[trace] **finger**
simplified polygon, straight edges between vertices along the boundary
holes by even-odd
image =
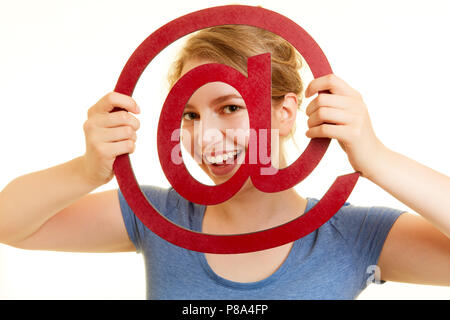
[[[344,125],[322,124],[323,125],[316,126],[311,128],[306,131],[305,135],[310,138],[329,138],[341,140],[343,137],[344,132],[345,134],[345,127]]]
[[[308,116],[315,112],[318,108],[323,107],[331,107],[341,109],[350,109],[356,106],[357,103],[354,99],[347,96],[343,96],[335,94],[331,94],[321,93],[309,103],[305,111]]]
[[[309,128],[315,127],[325,123],[332,124],[340,125],[345,124],[349,124],[352,119],[352,114],[343,110],[336,109],[327,107],[321,107],[315,111],[309,118],[307,122]]]
[[[344,96],[350,96],[354,97],[361,98],[360,93],[351,87],[344,81],[335,75],[330,73],[329,75],[323,76],[315,79],[311,81],[307,88],[305,92],[305,97],[309,97],[321,91],[325,91],[327,90],[332,93]]]
[[[112,143],[108,143],[104,144],[103,148],[105,148],[105,152],[113,157],[116,157],[123,154],[132,153],[135,151],[136,146],[134,141],[130,140],[125,140],[121,141]]]
[[[114,112],[106,114],[99,114],[96,122],[98,126],[106,128],[113,128],[127,125],[131,127],[137,131],[140,127],[140,123],[138,119],[131,114],[125,111],[117,111],[119,112]]]
[[[111,128],[104,128],[100,134],[100,135],[99,139],[103,142],[114,142],[126,140],[131,140],[135,141],[137,140],[137,136],[135,130],[129,126],[121,126],[123,127]]]
[[[95,113],[107,113],[111,112],[115,108],[120,108],[130,112],[138,114],[140,110],[136,102],[129,96],[115,92],[111,92],[106,95],[99,100],[91,109],[89,109],[88,115]]]

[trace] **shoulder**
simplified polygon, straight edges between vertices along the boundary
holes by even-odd
[[[149,185],[141,185],[140,188],[148,200],[149,200],[156,206],[163,207],[169,209],[174,208],[178,206],[181,199],[182,199],[176,191],[171,187],[164,187]]]
[[[198,218],[201,211],[202,206],[191,202],[185,199],[172,187],[163,187],[151,185],[140,185],[140,190],[148,201],[159,213],[172,222],[183,227],[192,228],[195,219]],[[134,214],[132,209],[128,204],[121,190],[118,190],[121,209],[126,220],[130,216],[134,219]]]
[[[176,192],[172,187],[163,187],[152,185],[140,185],[139,187],[142,192],[148,200],[151,200],[153,205],[154,204],[159,206],[164,205],[169,205],[176,204],[178,198],[175,196]],[[118,188],[119,196],[123,197],[122,191]]]
[[[355,205],[349,202],[346,202],[333,216],[327,223],[328,225],[333,227],[341,236],[347,242],[354,243],[377,237],[381,239],[385,238],[392,226],[398,218],[404,211],[384,206],[365,206]],[[319,200],[312,198],[308,198],[308,202],[312,203],[309,207],[313,207]]]

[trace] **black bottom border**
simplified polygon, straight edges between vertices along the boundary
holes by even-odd
[[[72,316],[104,317],[109,314],[115,317],[128,317],[135,314],[142,314],[153,319],[282,319],[297,319],[307,316],[307,311],[312,316],[329,312],[334,315],[366,317],[375,313],[382,315],[400,310],[403,317],[408,314],[415,315],[420,311],[429,311],[430,304],[435,312],[442,308],[443,313],[447,311],[450,304],[448,300],[320,300],[201,300],[157,300],[145,301],[123,300],[2,300],[0,304],[3,313],[10,311],[16,315],[24,315],[29,312],[35,316],[55,316],[60,319],[61,317]]]

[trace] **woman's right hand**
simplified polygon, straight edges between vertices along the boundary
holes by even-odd
[[[135,149],[135,143],[137,139],[136,131],[140,128],[140,121],[129,112],[137,114],[140,113],[140,109],[134,100],[129,96],[115,92],[111,92],[106,95],[88,110],[88,117],[83,126],[85,134],[86,146],[86,152],[83,156],[83,163],[84,171],[89,183],[98,186],[102,185],[110,181],[114,177],[113,166],[116,157],[122,154],[133,153]],[[116,106],[125,110],[111,112]]]

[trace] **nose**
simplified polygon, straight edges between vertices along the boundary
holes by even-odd
[[[210,152],[214,150],[221,150],[224,148],[223,143],[225,139],[225,135],[226,129],[224,126],[224,121],[222,120],[216,115],[213,113],[207,112],[200,116],[200,121],[197,121],[194,128],[194,136],[196,143],[200,146],[200,150]]]

